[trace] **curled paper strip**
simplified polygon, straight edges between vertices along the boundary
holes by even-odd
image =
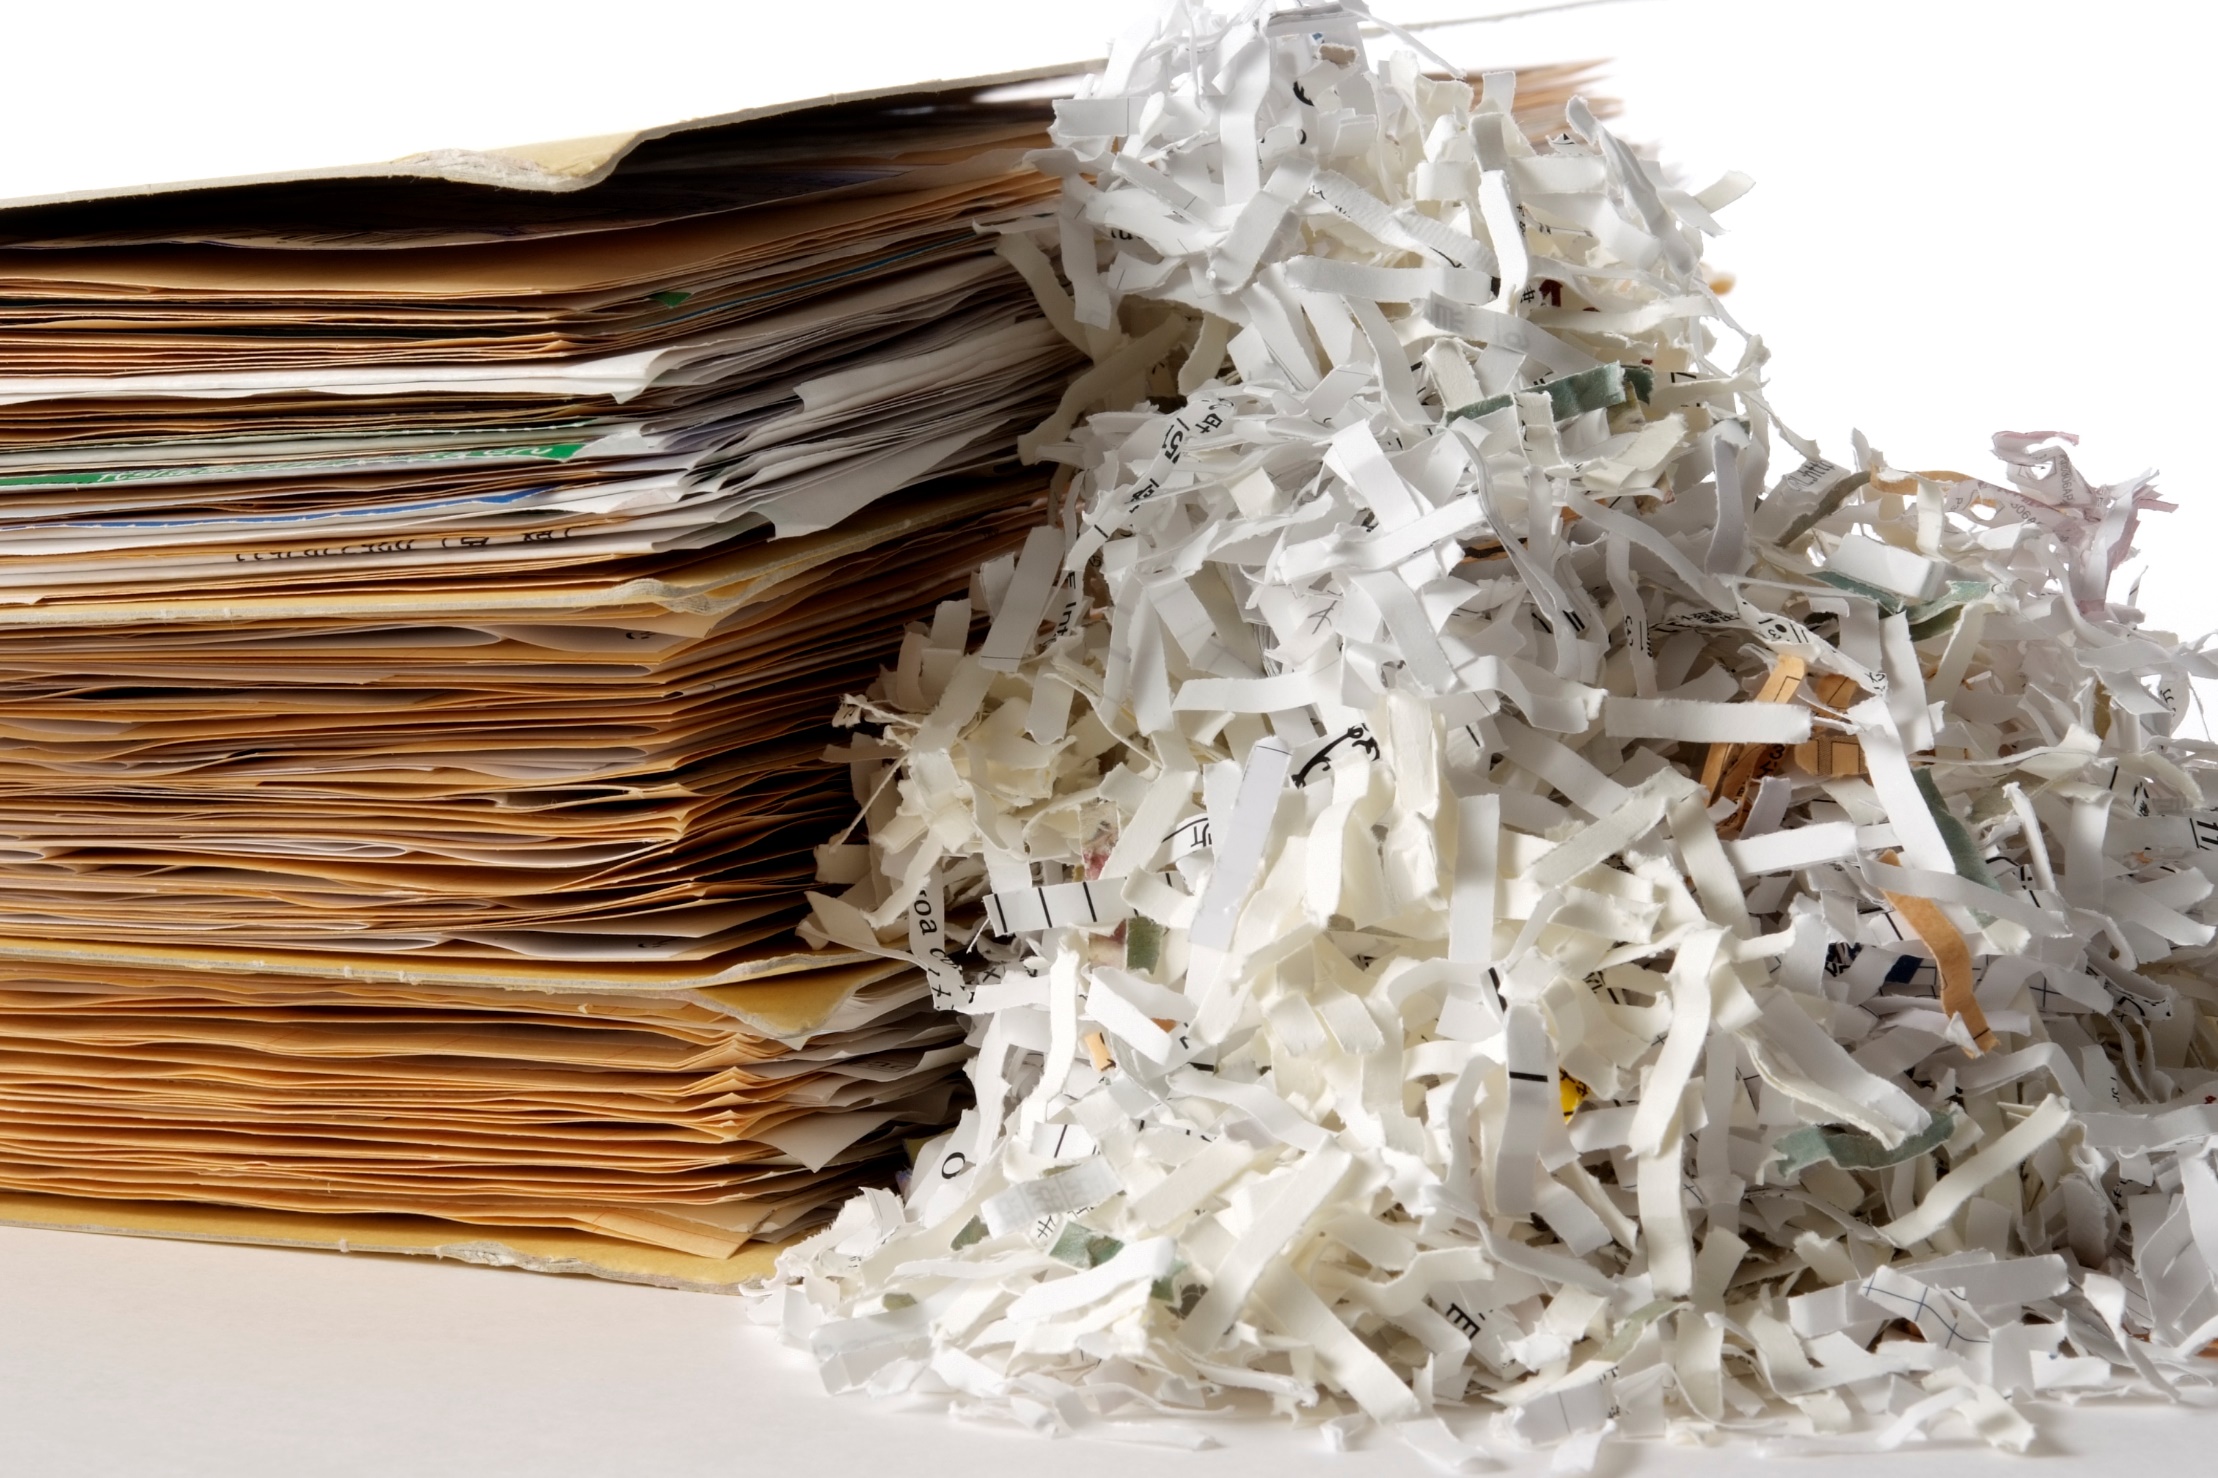
[[[1997,436],[2002,481],[1826,461],[1767,408],[1764,349],[1728,317],[1700,268],[1700,240],[1745,179],[1689,190],[1618,142],[1585,105],[1521,107],[1514,75],[1444,80],[1406,50],[1372,62],[1354,10],[1177,7],[1069,104],[1039,165],[1064,180],[1057,214],[1005,226],[1048,317],[1097,361],[1026,447],[1070,469],[1051,528],[979,577],[986,642],[850,704],[872,866],[819,901],[823,933],[965,977],[977,1107],[919,1153],[904,1196],[868,1195],[782,1261],[778,1316],[838,1386],[935,1394],[1045,1430],[1215,1408],[1249,1391],[1341,1440],[1368,1419],[1450,1468],[1475,1456],[1472,1413],[1498,1407],[1493,1436],[1588,1462],[1606,1438],[1738,1430],[1792,1445],[1891,1447],[1931,1426],[2023,1449],[2022,1403],[2061,1387],[2185,1393],[2218,1372],[2199,1352],[2218,1331],[2218,1039],[2208,1015],[2218,841],[2211,746],[2177,732],[2188,682],[2218,669],[2105,594],[2151,488],[2089,481],[2059,434]]]

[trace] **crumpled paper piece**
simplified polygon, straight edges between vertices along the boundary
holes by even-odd
[[[1353,7],[1220,14],[1182,2],[1068,103],[1038,164],[1065,183],[1053,218],[1005,223],[1004,252],[1093,365],[1024,448],[1065,467],[1052,520],[907,641],[898,669],[846,712],[863,831],[829,848],[813,929],[828,942],[912,959],[973,1026],[975,1110],[920,1150],[903,1195],[872,1191],[781,1261],[772,1312],[838,1389],[923,1393],[1052,1433],[1090,1428],[1206,1442],[1193,1420],[1250,1391],[1341,1442],[1375,1422],[1449,1469],[1478,1460],[1477,1429],[1583,1468],[1606,1438],[1743,1432],[1783,1448],[1885,1450],[1934,1429],[2023,1450],[2035,1398],[2091,1392],[2208,1393],[2218,1326],[2218,1042],[2212,1020],[2213,746],[2178,733],[2192,680],[2218,668],[2108,593],[2154,495],[2148,477],[2095,484],[2057,431],[1996,435],[1997,475],[1897,469],[1866,444],[1836,465],[1770,412],[1762,342],[1735,323],[1704,276],[1700,244],[1745,178],[1687,191],[1574,102],[1537,141],[1517,121],[1513,74],[1443,80],[1415,42],[1373,65]]]

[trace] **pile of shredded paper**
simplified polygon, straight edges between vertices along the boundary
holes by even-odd
[[[1529,138],[1504,73],[1475,88],[1407,49],[1374,66],[1353,7],[1224,14],[1182,3],[1057,114],[1057,213],[1010,226],[1002,251],[1093,364],[1025,450],[1064,465],[1053,520],[908,638],[897,670],[845,714],[863,829],[826,850],[813,928],[835,945],[912,958],[972,1025],[976,1109],[919,1151],[903,1195],[870,1191],[784,1259],[770,1308],[840,1389],[922,1393],[1051,1432],[1121,1424],[1166,1441],[1207,1441],[1192,1417],[1262,1398],[1342,1444],[1375,1422],[1452,1468],[1491,1445],[1550,1446],[1577,1468],[1609,1437],[1753,1433],[1781,1448],[1887,1448],[1925,1433],[2023,1449],[2031,1401],[2128,1392],[2201,1400],[2218,1374],[2218,1033],[2212,1016],[2217,747],[2179,734],[2192,680],[2218,667],[2107,593],[2153,495],[2146,476],[2104,487],[2076,470],[2063,433],[1999,433],[1991,474],[1898,470],[1869,446],[1832,464],[1767,409],[1762,344],[1732,321],[1705,277],[1700,244],[1745,178],[1687,191],[1572,104]]]

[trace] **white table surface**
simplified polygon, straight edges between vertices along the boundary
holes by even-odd
[[[2153,462],[2184,511],[2145,525],[2153,566],[2143,598],[2156,621],[2193,631],[2218,625],[2218,590],[2197,556],[2218,546],[2207,396],[2212,323],[2205,125],[2212,23],[2203,5],[1761,0],[1652,0],[1427,35],[1454,59],[1476,65],[1606,56],[1628,137],[1657,140],[1698,174],[1738,165],[1762,183],[1732,211],[1712,259],[1741,279],[1728,304],[1775,347],[1775,405],[1837,457],[1857,424],[1902,465],[1990,473],[1985,438],[1996,429],[2079,429],[2089,475],[2112,481]],[[0,1229],[0,1472],[31,1475],[589,1474],[888,1473],[914,1478],[1051,1463],[1067,1478],[1130,1473],[1142,1463],[1201,1478],[1422,1471],[1415,1456],[1390,1444],[1329,1458],[1316,1435],[1261,1422],[1226,1426],[1224,1449],[1199,1455],[1084,1438],[1060,1444],[821,1392],[812,1369],[728,1299],[413,1261]],[[57,188],[130,167],[128,138],[152,138],[142,179],[233,172],[196,165],[253,156],[278,102],[296,165],[586,133],[816,91],[834,29],[872,80],[985,71],[1085,54],[1142,10],[1138,3],[881,5],[456,3],[378,6],[384,28],[368,41],[346,30],[369,7],[165,6],[162,27],[114,27],[112,83],[70,66],[13,68],[0,128],[41,156],[83,152]],[[2209,1471],[2218,1415],[2109,1407],[2043,1413],[2045,1461],[2013,1473],[2110,1473],[2124,1460],[2167,1475]],[[1742,1448],[1609,1457],[1601,1471],[1731,1477],[1774,1466]],[[79,7],[48,7],[10,51],[95,59]],[[407,54],[434,57],[437,77],[468,78],[471,55],[511,61],[464,106],[401,64]],[[1997,1462],[1975,1447],[1915,1448],[1882,1460],[1903,1478]],[[243,54],[271,106],[258,113],[200,69]],[[1484,3],[1380,3],[1402,19],[1471,13]],[[585,57],[583,102],[539,83]],[[422,25],[412,51],[391,36]]]
[[[771,1473],[947,1478],[1051,1468],[1058,1478],[1129,1478],[1142,1468],[1166,1478],[1351,1478],[1433,1472],[1406,1447],[1374,1435],[1348,1455],[1328,1454],[1319,1435],[1265,1419],[1213,1424],[1222,1446],[1196,1453],[1086,1436],[1054,1442],[1011,1428],[964,1425],[928,1408],[825,1395],[809,1361],[748,1320],[741,1300],[441,1263],[0,1228],[0,1472],[61,1478],[181,1474],[255,1478],[379,1475],[473,1478],[758,1478]],[[1960,1478],[1964,1465],[2034,1478],[2117,1472],[2121,1459],[2176,1478],[2206,1471],[2218,1415],[2147,1406],[2053,1412],[2043,1417],[2045,1462],[2013,1469],[1974,1444],[1909,1447],[1883,1459],[1892,1478]],[[1818,1478],[1862,1472],[1874,1458],[1759,1459],[1748,1446],[1690,1450],[1654,1444],[1606,1451],[1601,1476],[1738,1478],[1787,1465]],[[1546,1473],[1547,1456],[1502,1451],[1512,1471]]]

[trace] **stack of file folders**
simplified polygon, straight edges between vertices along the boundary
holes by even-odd
[[[741,1245],[809,1224],[859,1184],[888,1182],[909,1138],[953,1119],[962,1031],[905,966],[801,946],[792,933],[822,845],[856,813],[848,769],[824,760],[829,715],[892,661],[905,625],[966,594],[976,568],[1040,522],[1044,479],[1012,455],[1082,364],[980,227],[1037,211],[1053,189],[1021,156],[1044,141],[1046,108],[954,87],[697,125],[580,149],[429,158],[371,170],[0,209],[0,1221],[424,1252],[716,1287],[752,1268]]]

